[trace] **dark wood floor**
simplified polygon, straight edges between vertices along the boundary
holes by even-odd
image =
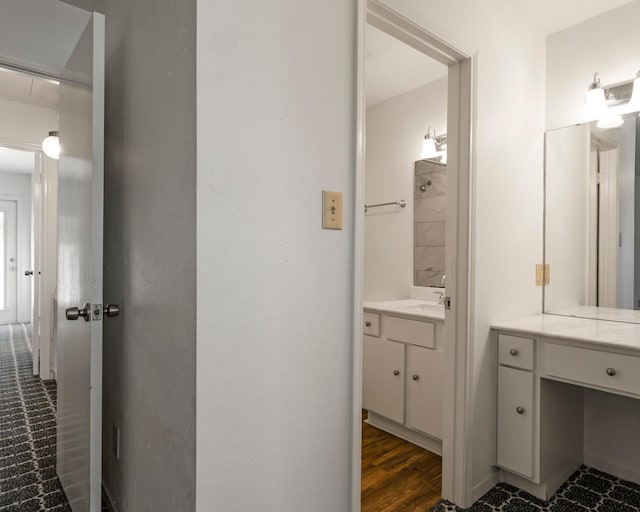
[[[362,512],[427,512],[441,498],[441,457],[433,454],[365,423],[366,414],[363,410],[362,439]]]

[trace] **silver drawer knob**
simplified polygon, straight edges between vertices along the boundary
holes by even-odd
[[[615,376],[616,374],[616,370],[612,368],[607,368],[606,373],[610,376]]]
[[[396,377],[397,376],[400,374],[400,371],[398,370],[394,370],[393,373]]]
[[[415,374],[412,377],[412,378],[414,381],[418,381],[419,379],[419,375]]]
[[[509,352],[511,356],[517,356],[519,353],[518,349],[512,348]]]
[[[517,408],[516,406],[516,412],[521,415],[522,414],[524,414],[525,410],[522,406],[518,406]]]
[[[368,321],[366,323],[365,321],[365,326],[367,327],[371,327],[371,323],[372,322]]]

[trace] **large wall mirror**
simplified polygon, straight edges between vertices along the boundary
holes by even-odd
[[[571,126],[546,132],[545,173],[545,263],[550,265],[550,281],[544,290],[544,313],[640,323],[640,119],[637,113],[622,115],[622,123],[613,127],[599,127],[596,122]]]

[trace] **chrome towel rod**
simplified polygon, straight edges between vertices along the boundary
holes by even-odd
[[[371,205],[364,205],[364,209],[365,213],[367,212],[369,208],[373,208],[392,205],[397,205],[401,207],[401,208],[405,208],[407,204],[405,200],[400,200],[398,201],[389,202]]]

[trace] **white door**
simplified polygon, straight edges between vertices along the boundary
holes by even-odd
[[[61,152],[59,163],[59,181],[57,331],[58,354],[57,471],[73,512],[98,512],[100,508],[101,478],[102,342],[102,322],[93,317],[93,305],[102,305],[103,193],[104,55],[104,16],[94,13],[69,59],[64,73],[75,83],[60,83],[59,124]]]
[[[16,201],[4,200],[0,200],[0,320],[0,324],[5,323],[15,323],[17,319],[17,205]]]
[[[443,405],[444,363],[443,352],[417,346],[407,345],[407,378],[406,421],[407,425],[426,433],[438,439],[442,439],[443,433]]]

